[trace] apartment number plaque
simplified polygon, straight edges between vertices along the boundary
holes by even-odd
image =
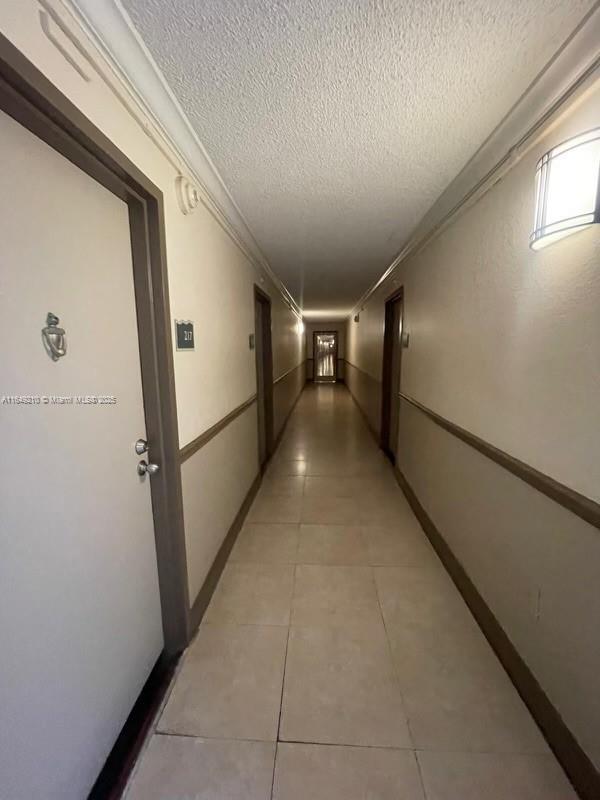
[[[193,322],[189,320],[175,320],[176,334],[176,350],[194,350],[194,335]]]

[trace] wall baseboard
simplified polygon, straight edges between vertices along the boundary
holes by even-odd
[[[490,644],[545,737],[551,748],[582,800],[597,800],[600,796],[600,774],[577,741],[504,630],[421,503],[401,470],[396,466],[394,470],[396,478],[412,509],[441,560]]]
[[[369,431],[373,437],[378,447],[381,447],[380,435],[378,431],[373,427],[365,411],[352,391],[349,381],[344,379],[344,383],[351,397],[362,417]]]
[[[307,379],[305,378],[302,388],[295,399],[274,441],[272,451],[265,465],[265,469],[278,448],[290,418],[303,392],[307,382]]]
[[[260,472],[255,478],[243,501],[239,510],[223,541],[204,582],[190,610],[188,625],[188,640],[191,640],[202,620],[241,528],[262,481],[262,476]]]
[[[180,656],[167,657],[163,654],[159,658],[153,668],[117,739],[97,779],[88,796],[88,800],[119,800],[122,796],[137,759],[150,732],[155,717],[168,690]]]
[[[255,478],[243,501],[237,514],[227,533],[210,569],[202,587],[197,596],[189,613],[188,628],[188,641],[190,641],[198,628],[206,611],[229,556],[244,522],[251,505],[261,485],[263,472],[259,472]],[[272,455],[276,452],[290,417],[294,410],[304,389],[304,384],[287,415],[274,443]]]

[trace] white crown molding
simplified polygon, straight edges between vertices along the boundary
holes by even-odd
[[[600,66],[600,2],[597,2],[581,23],[420,221],[398,254],[376,283],[365,292],[349,314],[351,318],[399,265],[447,226],[461,210],[481,197],[505,172],[516,164],[536,136],[574,95]],[[183,160],[190,174],[200,185],[203,198],[215,216],[245,253],[260,268],[266,272],[297,315],[301,317],[302,311],[286,287],[273,272],[255,240],[249,227],[177,100],[119,0],[61,0],[99,50],[142,109],[153,121],[174,152]]]
[[[597,79],[600,71],[600,2],[597,2],[575,30],[464,167],[452,181],[421,220],[391,264],[378,280],[358,301],[349,315],[350,319],[361,309],[376,290],[396,269],[405,259],[419,250],[450,223],[459,212],[479,199],[504,174],[514,166],[559,113]]]
[[[129,96],[152,121],[162,137],[200,187],[200,195],[209,209],[251,261],[268,275],[296,315],[301,316],[302,311],[281,280],[275,275],[255,239],[242,213],[234,200],[179,103],[119,0],[61,0],[81,29],[94,44],[114,73],[126,88]]]

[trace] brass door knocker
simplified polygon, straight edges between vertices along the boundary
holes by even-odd
[[[65,355],[67,347],[65,329],[58,327],[59,318],[51,312],[47,313],[46,326],[42,330],[42,336],[44,345],[47,352],[54,362]]]

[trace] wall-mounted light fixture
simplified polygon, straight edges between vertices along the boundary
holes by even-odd
[[[302,335],[303,334],[305,330],[305,326],[303,321],[299,320],[297,324],[297,331],[298,335]]]
[[[600,127],[565,141],[550,150],[538,161],[536,176],[536,205],[534,229],[530,237],[530,247],[536,250],[600,221]]]

